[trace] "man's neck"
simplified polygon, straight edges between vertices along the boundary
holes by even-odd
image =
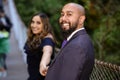
[[[75,33],[79,31],[84,29],[84,27],[83,27],[81,28],[80,28],[71,33],[69,37],[67,37],[67,41],[69,41]]]

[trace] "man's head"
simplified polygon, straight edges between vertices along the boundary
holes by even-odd
[[[62,9],[61,14],[59,21],[63,32],[64,33],[68,36],[74,31],[82,27],[83,27],[84,22],[85,18],[85,11],[84,7],[78,4],[74,3],[70,3],[66,4]]]

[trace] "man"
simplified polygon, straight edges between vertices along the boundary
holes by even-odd
[[[10,31],[12,27],[12,24],[10,20],[6,15],[7,14],[5,14],[3,9],[0,9],[0,73],[2,77],[6,77],[7,75],[7,71],[6,73],[7,70],[6,59],[8,52],[9,54],[9,50],[10,44],[9,43]]]
[[[85,30],[84,26],[85,16],[85,11],[83,7],[83,6],[80,5],[75,3],[68,3],[63,7],[61,12],[61,16],[59,20],[61,27],[66,39],[67,39],[67,42],[63,48],[62,47],[58,55],[54,61],[51,64],[48,70],[45,80],[89,80],[90,75],[92,71],[94,64],[94,49],[91,41],[88,35]]]

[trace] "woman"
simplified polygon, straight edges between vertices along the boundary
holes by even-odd
[[[46,74],[47,69],[51,61],[51,58],[52,60],[54,54],[52,53],[54,52],[55,40],[54,38],[52,29],[50,24],[49,21],[48,17],[43,13],[37,13],[39,14],[35,14],[32,18],[30,24],[30,26],[28,28],[28,37],[24,47],[25,51],[26,55],[27,53],[27,58],[28,70],[29,76],[28,80],[44,80],[44,77]]]

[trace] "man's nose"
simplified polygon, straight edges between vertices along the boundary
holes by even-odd
[[[65,22],[67,20],[67,16],[63,15],[65,16],[63,16],[60,18],[60,22]]]
[[[67,16],[65,14],[62,18],[63,21],[67,19]]]

